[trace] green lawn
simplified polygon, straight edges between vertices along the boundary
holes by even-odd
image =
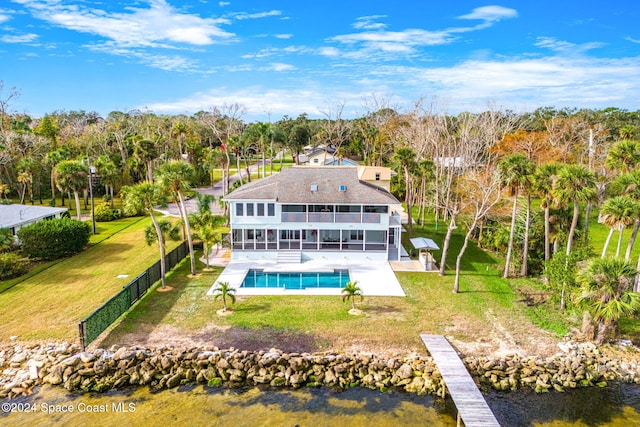
[[[42,265],[27,276],[0,294],[0,305],[3,315],[0,324],[0,336],[3,340],[11,336],[17,336],[22,340],[39,340],[54,339],[76,341],[78,337],[77,323],[88,315],[159,258],[157,246],[148,246],[144,244],[144,228],[151,223],[150,218],[129,218],[109,223],[98,223],[98,235],[92,237],[92,242],[101,241],[85,251],[72,257]],[[177,242],[168,242],[168,249],[175,246]],[[116,278],[121,274],[127,274],[129,278]]]

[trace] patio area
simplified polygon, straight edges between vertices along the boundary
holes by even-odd
[[[271,260],[252,261],[240,260],[231,260],[215,282],[227,282],[236,289],[236,296],[261,295],[341,295],[341,288],[309,288],[301,290],[278,288],[244,288],[240,287],[249,269],[260,269],[266,272],[330,272],[336,269],[348,270],[352,281],[357,281],[359,286],[362,290],[364,296],[397,296],[404,297],[405,294],[392,269],[388,262],[343,259],[339,260],[311,260],[300,263],[281,263]],[[213,295],[214,283],[206,295]]]

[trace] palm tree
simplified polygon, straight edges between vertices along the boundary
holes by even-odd
[[[554,178],[557,172],[558,168],[557,164],[550,163],[539,166],[535,171],[532,184],[532,190],[542,198],[541,206],[544,211],[545,261],[547,261],[551,258],[550,219],[550,209],[553,202],[553,194],[552,194]]]
[[[351,299],[351,306],[352,306],[351,310],[355,310],[355,297],[359,297],[361,302],[364,299],[363,294],[361,288],[357,285],[359,281],[350,281],[345,284],[345,287],[341,290],[342,296],[342,301],[344,302]]]
[[[600,210],[600,222],[610,227],[610,231],[605,242],[601,256],[604,259],[614,230],[619,229],[619,235],[615,258],[619,258],[624,228],[632,224],[637,214],[637,205],[629,196],[616,196],[605,201]]]
[[[223,302],[223,308],[222,312],[225,313],[227,312],[227,299],[228,297],[233,304],[236,300],[235,295],[236,289],[230,286],[228,282],[218,282],[215,287],[213,293],[214,291],[214,302],[221,298]]]
[[[88,169],[86,165],[79,161],[70,160],[66,160],[56,164],[54,171],[54,176],[56,185],[60,191],[72,191],[74,194],[77,216],[77,220],[81,219],[80,203],[79,194],[79,190],[85,188],[88,183]]]
[[[517,214],[517,206],[519,193],[521,189],[528,186],[531,181],[535,166],[524,154],[517,153],[506,157],[498,164],[500,174],[503,185],[507,187],[510,193],[513,197],[513,202],[511,224],[510,234],[503,277],[507,278],[509,274],[511,258],[515,233],[515,225]],[[526,234],[525,242],[528,246],[528,224],[525,224]],[[529,218],[530,204],[530,196],[529,198],[527,217],[527,223]],[[523,269],[526,274],[526,259]]]
[[[196,193],[198,205],[198,212],[189,214],[190,222],[194,229],[196,237],[202,240],[203,246],[203,254],[206,260],[206,268],[210,269],[209,260],[209,256],[213,244],[219,244],[222,240],[219,228],[223,225],[226,220],[224,216],[213,215],[211,211],[210,204],[215,201],[215,196],[201,193]]]
[[[554,185],[553,193],[557,201],[561,203],[573,202],[573,216],[567,240],[566,256],[570,255],[580,212],[580,203],[586,203],[596,198],[596,179],[594,173],[585,166],[576,164],[562,166],[558,171]]]
[[[166,243],[167,239],[175,240],[179,240],[180,234],[179,227],[177,227],[171,222],[167,220],[159,220],[158,223],[160,229],[163,237],[163,243],[166,247]],[[156,230],[153,224],[145,228],[145,243],[149,246],[158,240]]]
[[[633,286],[636,270],[633,265],[620,259],[600,258],[592,260],[590,264],[578,273],[577,281],[581,286],[580,292],[576,298],[576,302],[590,313],[597,324],[596,343],[601,344],[611,337],[618,334],[618,322],[621,317],[632,316],[640,310],[640,293],[633,292]]]
[[[413,184],[411,171],[416,165],[416,153],[410,148],[403,147],[396,150],[393,155],[393,161],[401,170],[403,172],[405,185],[405,202],[407,207],[408,219],[408,226],[409,236],[412,237],[412,226],[413,222],[412,218],[413,192]]]
[[[161,277],[162,283],[162,289],[166,289],[166,278],[165,280],[166,268],[164,238],[162,229],[154,214],[153,207],[162,202],[164,198],[164,193],[161,187],[156,184],[148,182],[144,182],[133,186],[124,186],[121,191],[123,197],[122,200],[125,212],[133,215],[142,213],[150,215],[155,230],[160,252]]]
[[[190,188],[192,178],[194,174],[193,168],[188,162],[177,160],[166,162],[157,169],[157,180],[160,186],[164,188],[174,196],[177,200],[178,207],[185,227],[190,256],[191,268],[191,274],[196,275],[195,255],[193,245],[189,220],[184,201],[184,192]]]
[[[620,171],[627,173],[640,165],[640,142],[632,140],[623,140],[616,143],[610,148],[606,161],[606,165],[611,169]]]
[[[634,170],[634,171],[621,175],[615,179],[613,185],[619,189],[618,194],[623,194],[629,197],[638,204],[640,204],[640,170]],[[631,254],[638,232],[640,229],[640,209],[634,218],[634,227],[627,246],[624,260],[629,261]]]

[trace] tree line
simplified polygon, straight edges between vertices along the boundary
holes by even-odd
[[[56,111],[38,118],[9,110],[16,92],[5,93],[0,89],[0,194],[25,200],[46,199],[52,205],[72,192],[79,212],[79,193],[85,191],[89,164],[96,170],[104,194],[110,199],[121,190],[143,182],[151,184],[164,174],[154,172],[166,164],[187,164],[190,172],[189,186],[213,184],[215,170],[221,170],[225,194],[229,192],[230,169],[245,170],[256,160],[261,166],[260,177],[266,176],[268,167],[273,168],[274,159],[290,155],[296,164],[305,146],[327,146],[337,159],[354,158],[366,165],[390,166],[398,172],[391,190],[405,202],[409,216],[408,230],[411,235],[414,221],[424,224],[426,217],[434,218],[436,230],[444,228],[440,275],[455,269],[454,291],[459,291],[461,262],[470,239],[475,239],[480,246],[504,255],[503,277],[542,275],[549,286],[557,289],[564,307],[566,293],[576,287],[576,264],[589,256],[589,217],[596,211],[600,221],[611,229],[600,258],[607,258],[608,248],[616,230],[618,235],[614,257],[629,263],[640,224],[640,144],[636,139],[640,125],[640,113],[611,107],[602,110],[539,108],[532,112],[517,113],[488,106],[485,112],[451,114],[422,99],[403,109],[373,98],[360,117],[345,118],[342,103],[325,111],[323,118],[311,119],[305,114],[272,122],[244,122],[245,107],[239,104],[224,104],[190,115],[160,115],[147,111],[110,112],[106,117],[86,111]],[[464,231],[464,241],[453,266],[447,264],[451,235],[460,226]],[[624,255],[621,248],[623,230],[634,225]],[[170,192],[178,198],[184,189],[179,185]]]

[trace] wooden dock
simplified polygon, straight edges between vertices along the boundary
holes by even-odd
[[[458,423],[461,418],[466,427],[482,427],[486,426],[501,427],[493,413],[464,365],[453,348],[444,336],[438,335],[420,334],[421,338],[435,361],[458,411]]]

